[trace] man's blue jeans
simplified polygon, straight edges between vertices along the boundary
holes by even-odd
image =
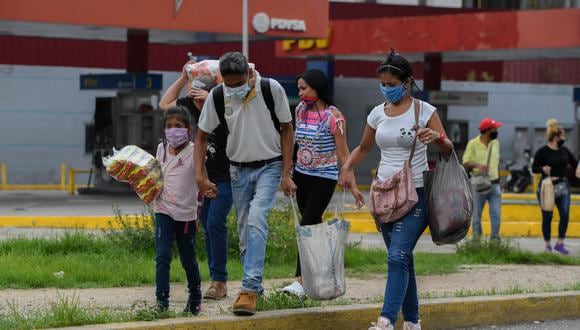
[[[268,215],[275,201],[276,193],[281,182],[282,162],[278,161],[258,168],[253,168],[230,166],[230,172],[232,183],[232,193],[235,211],[237,216],[240,253],[240,257],[244,272],[242,283],[242,291],[261,293],[263,289],[262,285],[266,246],[268,234]]]
[[[208,259],[208,264],[210,272],[210,276],[213,281],[226,282],[228,274],[226,269],[228,252],[227,229],[227,217],[231,209],[233,203],[231,186],[229,182],[216,182],[218,193],[215,199],[205,198],[200,218],[205,234],[205,243]]]
[[[156,295],[157,299],[162,306],[168,307],[170,288],[170,267],[172,260],[172,249],[174,241],[176,240],[181,263],[185,271],[187,279],[190,299],[197,301],[201,301],[200,276],[198,265],[196,258],[194,245],[195,235],[195,225],[194,221],[188,222],[175,221],[168,215],[156,212],[155,217],[156,264]]]
[[[419,201],[409,213],[395,222],[381,224],[381,232],[388,250],[388,269],[386,290],[384,298],[384,304],[382,309],[381,316],[388,318],[394,325],[401,307],[405,322],[406,321],[417,323],[419,319],[419,305],[416,278],[414,268],[413,250],[417,242],[427,226],[426,214],[425,195],[424,188],[418,188]]]
[[[502,200],[502,194],[500,184],[493,184],[490,193],[484,194],[474,193],[473,197],[474,199],[474,207],[472,219],[472,232],[474,238],[480,238],[482,235],[481,219],[484,206],[486,202],[489,202],[489,213],[491,221],[491,238],[497,239],[500,235],[501,204]]]

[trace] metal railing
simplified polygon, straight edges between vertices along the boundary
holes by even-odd
[[[88,187],[90,187],[92,175],[93,170],[92,169],[86,170],[88,169],[76,169],[72,168],[68,170],[70,171],[69,172],[68,189],[69,195],[75,195],[75,192],[77,187],[75,183],[76,174],[89,174],[89,180],[87,186]]]
[[[78,169],[72,168],[68,169],[68,185],[67,182],[67,167],[65,163],[62,163],[60,167],[60,184],[8,184],[7,167],[5,162],[0,163],[0,190],[58,190],[67,191],[73,196],[76,189],[75,178],[77,174],[90,174],[92,177],[92,170],[88,169]],[[90,178],[89,180],[88,186],[90,186]]]

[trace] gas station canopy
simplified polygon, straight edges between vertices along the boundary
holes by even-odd
[[[221,34],[240,34],[242,30],[242,1],[236,0],[195,1],[191,0],[156,0],[152,1],[132,0],[108,0],[90,1],[68,0],[21,0],[15,1],[1,0],[0,20],[105,27],[112,27],[147,30],[165,30],[214,33]],[[250,0],[248,9],[249,33],[256,36],[301,38],[308,37],[324,37],[327,33],[329,4],[327,0]]]

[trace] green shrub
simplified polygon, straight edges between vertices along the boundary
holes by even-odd
[[[109,222],[109,228],[104,230],[105,235],[108,240],[121,248],[132,250],[145,251],[155,251],[155,238],[154,234],[155,230],[153,209],[148,205],[141,214],[131,215],[123,214],[118,206],[114,205],[113,209],[115,216],[113,221]]]

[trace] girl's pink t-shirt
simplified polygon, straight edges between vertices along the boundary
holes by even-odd
[[[163,188],[162,192],[155,201],[155,212],[165,214],[177,221],[192,221],[197,219],[197,205],[198,188],[195,181],[195,177],[193,153],[193,143],[189,142],[189,146],[185,148],[177,155],[172,155],[169,151],[169,145],[167,148],[167,153],[164,161],[165,148],[162,143],[158,145],[156,157],[162,169],[163,179]]]

